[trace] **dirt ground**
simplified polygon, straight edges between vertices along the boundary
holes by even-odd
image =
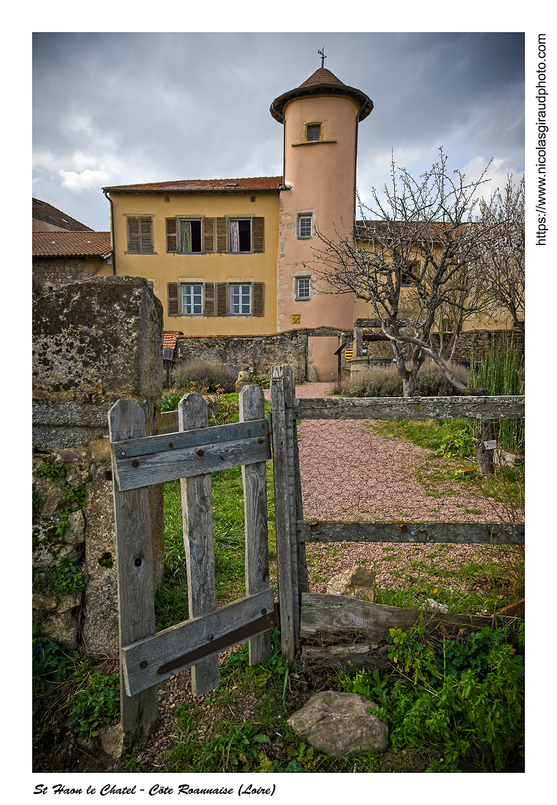
[[[299,445],[304,515],[305,519],[411,521],[497,521],[502,513],[486,498],[465,487],[444,496],[428,496],[426,485],[417,481],[417,473],[428,473],[428,451],[416,446],[374,434],[363,421],[305,421],[299,424]],[[307,552],[311,592],[325,592],[328,578],[358,564],[374,569],[378,586],[396,586],[397,572],[411,560],[420,556],[425,560],[439,545],[399,545],[344,543],[332,550],[330,545],[307,545]],[[99,741],[78,741],[70,729],[61,727],[63,735],[56,747],[35,753],[33,772],[120,772],[119,764],[103,751]],[[175,738],[173,713],[176,706],[192,698],[189,685],[190,671],[185,671],[162,683],[159,688],[159,722],[156,730],[137,758],[143,762],[143,771],[161,771],[167,753]],[[437,565],[447,562],[464,563],[475,560],[482,546],[452,546],[450,558],[436,558]],[[325,396],[332,385],[325,383],[308,383],[297,387],[296,396],[309,398]],[[107,661],[107,673],[117,670],[117,660]],[[245,717],[249,714],[250,701],[244,703]]]

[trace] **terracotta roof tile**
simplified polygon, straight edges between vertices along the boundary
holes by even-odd
[[[271,177],[259,177],[228,179],[196,179],[114,186],[104,188],[102,190],[118,192],[126,191],[133,192],[226,192],[253,191],[262,191],[277,190],[282,184],[282,177],[278,176]]]
[[[332,72],[325,68],[319,68],[305,81],[299,86],[303,87],[310,86],[310,85],[323,83],[334,84],[345,86],[343,82],[338,79]]]
[[[54,232],[33,232],[33,257],[54,257],[71,256],[75,257],[98,256],[108,254],[111,250],[111,239],[110,232],[78,231],[58,231]]]
[[[177,339],[176,334],[168,332],[164,332],[163,335],[163,349],[168,348],[174,349],[176,345]]]
[[[72,231],[93,231],[92,229],[79,222],[75,219],[55,208],[46,202],[32,198],[32,217],[52,225],[60,227],[65,230]]]

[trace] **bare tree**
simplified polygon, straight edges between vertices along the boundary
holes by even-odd
[[[491,228],[493,235],[490,240],[478,243],[478,287],[481,288],[483,312],[493,319],[499,318],[503,312],[511,315],[514,328],[524,330],[525,294],[525,187],[524,176],[517,186],[513,180],[513,175],[509,175],[502,193],[498,188],[489,201],[481,200],[479,210],[484,227]]]
[[[448,172],[446,155],[440,147],[438,161],[416,181],[405,168],[397,169],[393,160],[391,170],[391,187],[384,187],[384,201],[374,187],[372,191],[374,209],[359,202],[361,217],[353,231],[336,232],[336,239],[329,239],[317,232],[324,249],[314,250],[313,272],[323,280],[325,293],[352,293],[370,303],[381,326],[382,335],[390,341],[405,396],[414,396],[417,372],[429,355],[461,393],[476,395],[489,393],[484,389],[469,388],[456,377],[441,354],[433,336],[441,314],[449,312],[460,328],[465,318],[479,309],[480,301],[472,281],[480,248],[487,251],[494,232],[493,223],[485,218],[473,219],[479,200],[479,190],[486,180],[487,166],[478,179],[470,181],[460,171]]]

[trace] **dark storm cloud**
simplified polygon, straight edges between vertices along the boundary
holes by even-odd
[[[96,229],[108,229],[108,205],[101,192],[102,185],[189,178],[230,178],[253,175],[279,175],[282,170],[282,128],[268,113],[273,98],[299,85],[321,65],[317,50],[325,45],[326,67],[345,83],[363,90],[373,99],[376,109],[360,127],[358,183],[363,196],[372,185],[381,186],[387,178],[392,148],[397,162],[416,172],[436,159],[438,146],[444,145],[454,167],[480,169],[494,156],[494,178],[523,171],[524,37],[520,34],[400,34],[334,33],[128,34],[112,33],[62,34],[47,33],[34,35],[34,195],[51,203]]]

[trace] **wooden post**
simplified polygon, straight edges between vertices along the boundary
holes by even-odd
[[[297,571],[296,510],[296,483],[294,442],[295,434],[293,412],[294,388],[294,371],[291,365],[272,366],[271,383],[272,427],[273,431],[273,455],[277,556],[282,654],[291,666],[294,662],[299,642],[299,619],[300,615]]]
[[[148,486],[120,493],[114,484],[114,504],[116,531],[116,547],[120,649],[155,633],[153,565],[151,530],[151,518]],[[123,677],[121,672],[121,727],[127,739],[144,738],[149,734],[158,717],[158,689],[156,685],[133,696],[126,696]],[[135,399],[118,401],[109,411],[109,426],[111,442],[121,441],[145,436],[145,415]],[[112,455],[113,474],[116,478],[114,455]]]
[[[183,523],[183,534],[187,567],[188,601],[190,619],[207,614],[216,610],[216,592],[211,474],[181,479],[181,488]],[[179,431],[208,427],[208,406],[202,396],[196,393],[185,394],[178,406]],[[192,669],[191,675],[193,696],[200,696],[219,686],[218,654],[198,662]]]
[[[360,326],[354,326],[354,357],[362,357],[363,337],[363,328]]]
[[[244,492],[245,534],[245,582],[247,595],[258,593],[269,588],[268,534],[266,461],[241,466]],[[265,418],[265,402],[263,393],[259,385],[246,385],[239,394],[239,402],[240,422]],[[271,633],[268,631],[249,639],[249,661],[252,666],[264,660],[269,654],[271,646]]]
[[[497,444],[492,420],[477,419],[474,428],[475,452],[479,470],[485,476],[494,474],[494,455]]]

